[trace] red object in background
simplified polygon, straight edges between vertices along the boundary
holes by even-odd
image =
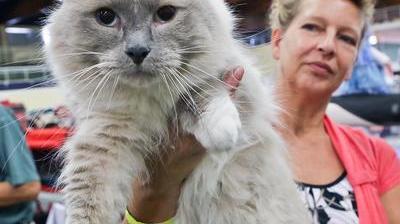
[[[26,140],[29,147],[32,151],[35,151],[56,150],[60,149],[70,134],[70,129],[64,128],[54,128],[36,129],[32,129],[28,128],[27,131],[26,136]]]
[[[55,193],[61,191],[55,187],[53,187],[42,184],[41,189],[41,191],[49,193]]]

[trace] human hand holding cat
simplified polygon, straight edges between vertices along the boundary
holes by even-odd
[[[145,222],[161,222],[167,220],[175,215],[181,187],[185,180],[201,161],[206,152],[205,150],[193,135],[184,135],[174,141],[175,145],[169,146],[171,150],[164,150],[170,152],[165,154],[162,159],[152,163],[152,174],[148,183],[142,183],[136,179],[133,183],[133,190],[135,197],[128,206],[128,210],[138,220]],[[224,81],[227,85],[231,97],[234,97],[234,94],[244,74],[244,70],[241,66],[227,72],[224,77]],[[175,130],[173,127],[171,131]]]
[[[198,143],[192,135],[184,135],[186,136],[181,136],[174,141],[174,145],[167,149],[168,153],[164,153],[161,160],[157,159],[153,160],[149,168],[151,173],[150,179],[147,183],[143,183],[136,179],[133,184],[134,198],[129,204],[128,209],[137,219],[143,222],[162,222],[174,216],[178,205],[177,203],[179,198],[181,186],[184,180],[201,161],[204,156],[205,152],[204,148]]]
[[[188,132],[193,134],[196,138],[208,151],[213,152],[219,151],[224,152],[231,150],[236,144],[239,138],[239,134],[242,128],[242,124],[238,109],[233,99],[241,78],[243,77],[244,69],[239,67],[229,71],[224,77],[225,86],[228,88],[228,92],[224,89],[214,92],[210,100],[203,109],[202,113],[199,114],[198,119],[193,123],[183,124],[183,129]],[[187,121],[191,119],[184,118],[183,121]]]
[[[244,68],[242,67],[238,67],[229,71],[224,77],[224,81],[226,84],[230,93],[230,96],[233,97],[237,88],[239,87],[240,82],[243,77],[244,73]]]

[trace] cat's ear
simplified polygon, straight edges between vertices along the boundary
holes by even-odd
[[[271,43],[272,51],[272,55],[275,60],[279,60],[280,58],[280,52],[281,42],[283,35],[284,30],[277,28],[279,29],[273,29],[271,37]]]

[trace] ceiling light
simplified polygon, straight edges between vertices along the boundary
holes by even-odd
[[[30,34],[32,33],[32,29],[28,28],[16,27],[8,27],[6,28],[5,29],[6,33],[11,34]]]

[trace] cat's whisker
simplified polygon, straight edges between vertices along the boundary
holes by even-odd
[[[81,72],[81,73],[77,75],[78,77],[72,79],[71,81],[73,81],[73,79],[79,79],[73,86],[78,87],[80,87],[80,85],[85,83],[87,80],[91,80],[82,88],[77,88],[75,89],[80,89],[79,93],[85,90],[86,88],[87,87],[96,80],[96,78],[92,79],[93,77],[102,73],[102,69],[101,71],[103,65],[109,65],[109,63],[100,63],[95,65],[94,65],[85,69],[78,71]],[[80,78],[85,75],[86,77],[83,79],[81,79]],[[98,70],[93,70],[96,69]]]
[[[224,54],[228,52],[223,51],[219,51],[214,48],[212,48],[205,46],[192,46],[190,47],[185,47],[177,49],[176,50],[177,53],[182,54]]]
[[[166,76],[170,82],[175,88],[172,88],[172,90],[175,90],[178,96],[183,97],[183,100],[187,99],[184,97],[186,97],[184,93],[182,92],[177,84],[174,80],[176,80],[174,76],[173,75],[172,73],[171,76],[167,75]],[[181,84],[182,89],[184,89],[186,88],[182,85]]]
[[[73,56],[89,55],[104,55],[103,53],[95,52],[91,52],[87,51],[89,52],[78,52],[63,54],[60,55],[53,58],[61,58]]]
[[[86,88],[99,79],[101,80],[102,76],[101,78],[102,71],[95,71],[87,77],[83,80],[82,80],[78,83],[74,84],[73,88],[80,89],[76,91],[78,92],[76,93],[82,93],[87,90],[86,89]],[[87,82],[85,81],[90,80]],[[85,85],[82,87],[80,86]]]
[[[181,63],[200,72],[208,77],[209,77],[225,85],[227,85],[224,82],[213,75],[210,74],[201,69],[196,66],[193,65],[189,63],[187,63],[183,61],[181,61]]]
[[[181,95],[186,95],[185,93],[189,92],[186,90],[191,87],[190,86],[189,84],[188,86],[186,82],[181,82],[177,74],[174,69],[170,68],[166,68],[169,72],[171,76],[172,77],[177,81],[182,88],[182,90],[185,92],[181,92]],[[178,86],[177,89],[179,90]]]
[[[193,50],[205,50],[209,48],[210,47],[204,46],[190,46],[188,47],[181,47],[176,50],[178,51]]]
[[[183,54],[189,55],[192,54],[210,54],[215,53],[219,53],[221,52],[207,51],[177,51],[178,53]]]
[[[106,55],[106,54],[101,52],[91,51],[80,47],[76,47],[77,46],[73,47],[69,47],[71,48],[69,49],[76,50],[74,49],[79,50],[83,52],[85,52],[101,55]]]
[[[187,83],[187,84],[191,90],[193,90],[196,94],[202,98],[206,98],[200,92],[195,89],[195,87],[202,91],[202,92],[206,93],[206,91],[199,86],[197,85],[191,80],[183,74],[177,69],[173,69],[173,70],[178,78],[183,79],[182,81]],[[189,72],[188,74],[190,74]]]
[[[22,64],[24,65],[28,64],[29,65],[39,65],[44,63],[45,62],[45,58],[34,58],[36,59],[31,59],[16,61],[5,63],[0,64],[0,67],[13,66],[18,66]],[[34,62],[36,63],[31,63]]]
[[[190,76],[198,80],[206,85],[212,89],[218,89],[217,87],[212,85],[208,82],[204,82],[204,79],[203,79],[192,73],[186,69],[182,67],[178,68],[182,70],[185,72],[190,75],[192,75]],[[208,91],[206,91],[199,86],[195,86],[201,90],[201,91],[206,93]]]
[[[228,86],[225,82],[210,74],[209,74],[206,72],[200,69],[195,66],[191,65],[187,63],[185,64],[189,67],[191,67],[201,72],[207,76],[214,79],[214,80],[218,80],[217,81],[225,86]],[[251,104],[255,102],[253,102],[247,101],[249,102],[245,102]],[[242,91],[239,89],[235,90],[238,91]],[[217,89],[217,87],[215,87],[213,88]],[[192,75],[195,77],[197,76]]]
[[[8,163],[13,156],[20,145],[23,144],[24,141],[27,137],[28,131],[25,131],[23,135],[20,139],[18,143],[11,149],[11,153],[10,153],[8,158],[6,160],[4,164],[0,170],[0,173],[3,173]],[[29,122],[27,127],[31,127],[33,125],[34,119],[32,119],[30,123]],[[9,125],[13,123],[14,122],[9,122],[8,126]],[[15,121],[16,122],[18,122],[17,118]],[[40,113],[38,112],[36,115],[37,115]],[[1,128],[5,127],[3,126],[4,127],[0,127]]]
[[[101,72],[101,67],[93,66],[90,67],[90,68],[79,71],[78,72],[78,73],[73,76],[72,79],[65,81],[73,82],[77,82],[77,84],[86,82],[86,81],[91,79],[93,76],[94,75],[100,72]],[[87,76],[85,78],[81,79],[83,76]],[[97,69],[99,70],[94,70]]]
[[[266,28],[262,29],[256,31],[258,32],[252,33],[253,34],[248,36],[242,37],[244,36],[239,34],[239,38],[238,36],[237,40],[241,41],[248,38],[254,37],[264,32],[269,30],[271,28]]]
[[[172,91],[168,83],[168,79],[167,77],[169,76],[165,75],[162,71],[160,74],[166,86],[168,91],[171,98],[171,102],[173,105],[174,114],[174,118],[177,122],[178,118],[178,115],[174,101],[174,99]],[[178,127],[176,127],[177,129],[178,132]]]
[[[97,80],[99,79],[101,80],[105,77],[103,77],[100,75],[104,73],[100,70],[96,71],[92,71],[91,74],[86,77],[82,80],[76,83],[74,83],[73,88],[76,89],[80,89],[76,92],[78,93],[81,93],[86,90],[86,88]],[[85,110],[83,106],[82,106],[80,110],[83,113],[87,112],[86,113],[86,117],[87,119],[89,115],[89,111],[88,109],[89,107]],[[88,99],[92,100],[93,94],[96,92],[92,92],[92,94],[90,98]],[[86,85],[82,87],[80,86],[84,84]],[[90,80],[87,82],[85,81]],[[84,100],[86,100],[85,98]]]
[[[204,80],[191,73],[191,72],[183,68],[179,68],[186,72],[186,74],[190,75],[190,78],[194,78],[200,82],[201,84],[205,84],[206,85],[212,89],[216,89],[214,85],[213,87],[210,83],[206,82],[204,82]],[[184,75],[180,75],[184,78],[190,83],[193,83],[193,87],[197,88],[202,92],[205,94],[207,94],[208,90],[207,92],[206,89],[202,88],[199,84],[195,84],[192,80],[189,79],[189,77],[185,77]],[[208,97],[200,94],[200,95],[202,98],[206,98]],[[194,89],[193,89],[197,94],[198,92],[198,91]]]
[[[219,51],[215,49],[203,48],[184,49],[180,48],[182,49],[177,49],[176,52],[184,54],[185,53],[192,53],[190,52],[199,53],[210,54],[215,53],[213,54],[220,53],[225,53],[225,51]]]
[[[246,104],[251,105],[255,103],[256,102],[251,102],[250,100],[244,101],[246,102],[242,101],[235,100],[236,103],[239,103],[243,105],[248,105]],[[203,80],[202,78],[198,77],[195,75],[194,75],[190,73],[192,72],[188,71],[185,69],[181,67],[180,69],[184,70],[187,74],[191,74],[193,76],[191,77],[194,77],[198,79]],[[205,84],[206,84],[213,89],[219,89],[215,86],[210,85],[207,81]],[[236,90],[236,94],[239,94],[241,90],[240,88]],[[226,86],[227,86],[227,84],[221,80],[217,79],[222,83]],[[218,79],[217,78],[213,76],[209,74],[206,75],[211,76],[213,77],[211,78]],[[203,70],[203,74],[205,73]],[[201,92],[205,92],[204,90]],[[250,113],[249,111],[248,113]]]
[[[96,97],[94,101],[94,103],[95,105],[97,101],[99,96],[102,94],[104,87],[105,87],[112,76],[111,73],[113,72],[112,71],[108,72],[105,76],[107,77],[103,83],[101,88],[100,88]]]
[[[106,84],[111,84],[111,82],[108,82],[113,78],[115,78],[112,74],[113,71],[111,69],[108,74],[107,72],[107,78],[102,89],[99,91],[103,91],[104,87],[108,85]],[[111,86],[113,86],[112,84]]]
[[[81,76],[85,75],[86,77],[84,79],[76,81],[78,82],[72,82],[71,87],[77,89],[77,93],[81,93],[86,90],[84,89],[97,79],[100,77],[94,77],[101,73],[101,71],[92,71],[87,73],[83,73],[79,76]],[[88,80],[90,80],[89,82],[85,82]],[[85,85],[83,88],[82,85]]]
[[[25,65],[28,64],[37,65],[41,65],[46,64],[47,57],[39,57],[39,58],[29,59],[25,60],[15,61],[7,63],[0,64],[0,67]],[[60,59],[74,56],[87,55],[105,55],[104,53],[96,52],[86,51],[84,52],[80,52],[61,54],[56,56],[52,56],[52,58],[56,58]]]
[[[179,79],[187,85],[190,89],[196,93],[196,96],[198,96],[203,99],[207,99],[207,97],[203,96],[198,90],[194,89],[197,88],[203,93],[207,94],[207,91],[206,91],[199,86],[195,84],[191,80],[181,73],[176,69],[172,69],[175,73],[176,78]],[[197,106],[190,92],[191,91],[187,91],[189,97],[192,103],[193,107],[193,111],[196,111],[197,113]]]
[[[110,63],[100,63],[95,65],[94,65],[75,72],[68,74],[66,74],[62,77],[67,78],[64,80],[69,81],[73,81],[76,79],[78,79],[89,72],[90,71],[99,67],[109,64]],[[46,81],[44,81],[23,89],[24,90],[31,90],[37,87],[43,87],[49,84],[49,86],[53,86],[50,84],[57,83],[58,80],[55,78],[53,78]],[[0,128],[6,127],[9,124],[5,124],[5,125],[0,126]],[[92,77],[90,76],[89,76],[85,78],[85,80]],[[77,86],[79,86],[79,82],[78,81]],[[69,79],[68,78],[68,77],[73,77]]]
[[[16,118],[11,121],[0,126],[0,129],[6,128],[10,125],[16,123],[17,123],[23,119],[25,118],[23,117],[19,118]],[[32,121],[34,121],[35,120],[37,116],[35,115],[33,115],[33,117]],[[28,125],[29,128],[32,122],[29,124]],[[35,113],[38,114],[39,114],[39,112]]]
[[[68,78],[67,79],[63,79],[69,82],[76,81],[74,80],[79,80],[81,77],[89,72],[94,69],[99,69],[103,66],[101,65],[107,65],[107,63],[100,63],[87,67],[83,68],[80,70],[76,71],[72,73],[66,74],[63,75],[64,78]]]
[[[185,86],[179,79],[177,75],[172,70],[168,69],[171,75],[171,78],[174,78],[182,88],[185,92],[181,92],[179,89],[179,88],[175,83],[175,86],[178,91],[181,98],[188,107],[193,109],[193,111],[195,111],[196,105],[193,99],[190,95],[190,92],[186,90],[189,86],[190,85]],[[189,96],[189,100],[188,98]]]
[[[44,87],[48,86],[51,87],[53,83],[54,84],[55,84],[57,80],[54,78],[52,78],[45,81],[41,82],[40,82],[34,85],[32,85],[28,87],[21,89],[24,90],[29,90],[39,87]]]
[[[201,49],[199,50],[203,49],[207,49],[208,47],[205,45],[197,45],[193,46],[189,46],[186,47],[184,46],[179,49],[187,50],[185,49]]]
[[[36,161],[50,161],[50,166],[49,168],[50,170],[53,163],[54,161],[55,163],[55,159],[59,160],[60,158],[57,159],[57,153],[53,154],[49,153],[48,154],[39,160]],[[61,129],[57,129],[50,135],[46,141],[42,143],[43,146],[47,145],[48,142],[51,141],[52,138],[57,135],[63,130]],[[33,122],[32,120],[31,123],[29,126],[31,126]],[[26,133],[27,135],[27,132]],[[58,150],[57,151],[58,153]]]
[[[88,118],[90,113],[92,110],[96,101],[92,101],[95,99],[96,100],[100,93],[98,91],[100,87],[101,90],[101,87],[105,81],[108,77],[108,75],[113,71],[108,71],[101,79],[97,84],[94,90],[91,95],[90,99],[88,103],[87,108],[86,118]],[[95,96],[96,94],[96,98]]]
[[[116,91],[117,86],[119,82],[119,77],[121,76],[118,76],[114,77],[114,82],[112,87],[112,91],[110,95],[110,97],[108,101],[108,105],[107,107],[108,111],[110,109],[110,105],[112,101],[112,100],[114,97],[114,95]]]

